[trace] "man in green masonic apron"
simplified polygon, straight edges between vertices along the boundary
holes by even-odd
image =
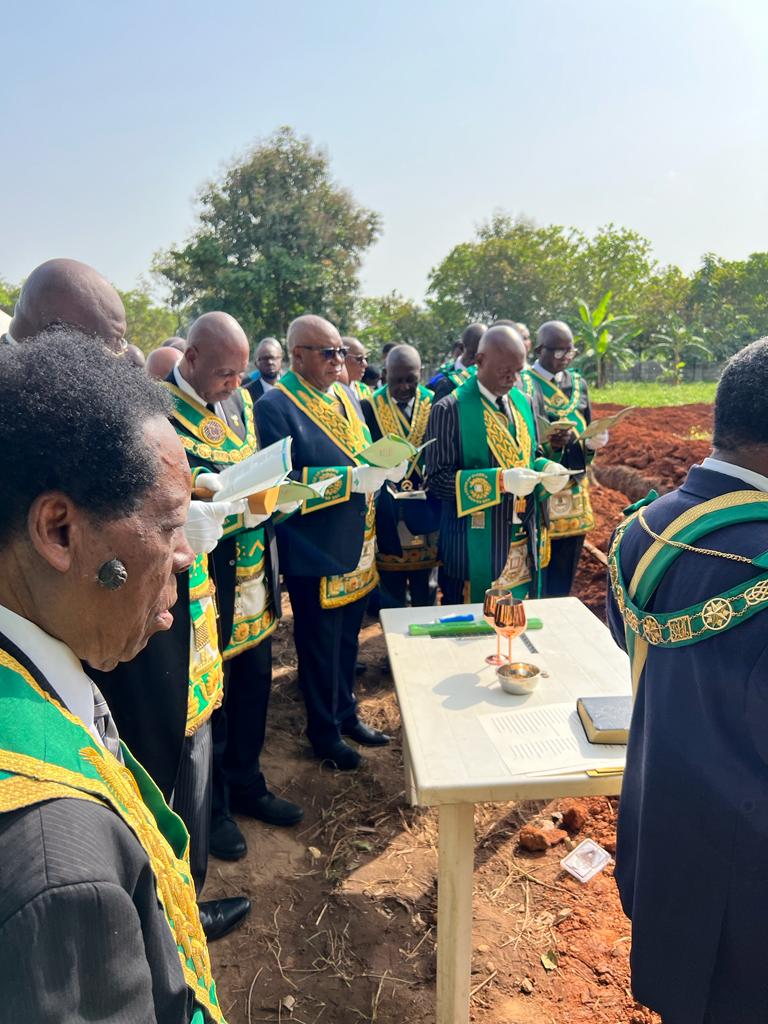
[[[615,535],[609,554],[610,591],[607,616],[615,639],[630,655],[635,697],[619,811],[615,876],[625,911],[632,921],[632,988],[637,999],[660,1013],[665,1024],[750,1024],[768,1019],[768,980],[752,956],[763,944],[768,913],[768,465],[768,338],[743,348],[724,369],[716,396],[713,455],[691,469],[682,487],[651,502],[637,502]]]
[[[540,528],[538,488],[530,484],[531,470],[544,468],[549,462],[536,456],[536,427],[530,402],[515,385],[525,362],[526,347],[517,332],[508,326],[496,326],[485,332],[477,354],[477,374],[432,407],[427,433],[426,465],[427,489],[442,502],[439,549],[442,566],[440,581],[444,604],[482,601],[485,590],[495,583],[511,587],[517,597],[535,593],[545,545]],[[562,469],[564,485],[568,475]]]
[[[193,555],[184,535],[191,479],[180,443],[169,423],[170,401],[159,386],[75,329],[61,328],[33,343],[0,347],[0,442],[5,453],[7,478],[0,510],[0,855],[3,900],[0,967],[4,1020],[52,1024],[68,1021],[161,1021],[165,1024],[212,1024],[224,1021],[197,910],[183,824],[120,739],[108,707],[82,665],[107,669],[133,658],[155,632],[170,629],[177,575],[189,569]]]

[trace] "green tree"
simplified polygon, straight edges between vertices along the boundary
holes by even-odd
[[[385,296],[360,298],[356,312],[357,325],[355,329],[357,336],[370,348],[372,361],[377,361],[383,345],[392,342],[410,344],[417,348],[425,362],[435,359],[446,345],[446,329],[430,310],[394,291]]]
[[[652,335],[652,344],[647,354],[666,363],[663,378],[675,385],[682,383],[684,369],[690,359],[700,359],[709,363],[713,358],[713,353],[705,343],[703,338],[693,333],[689,326],[679,321],[665,334],[660,333]]]
[[[599,389],[608,384],[608,373],[610,369],[625,369],[632,365],[636,357],[629,344],[638,332],[632,325],[635,318],[629,315],[615,315],[607,311],[613,294],[608,290],[593,311],[584,301],[578,301],[578,318],[574,332],[577,346],[583,349],[577,362],[595,382]]]
[[[701,266],[692,277],[688,318],[697,333],[706,337],[709,345],[717,358],[725,358],[756,338],[768,335],[768,253],[753,253],[744,261],[729,261],[708,252],[703,258]]]
[[[0,309],[12,316],[14,307],[19,295],[21,287],[20,285],[14,285],[0,277]]]
[[[160,345],[163,340],[177,333],[179,326],[178,316],[168,308],[157,305],[153,302],[147,285],[143,284],[131,291],[118,290],[126,311],[127,327],[126,336],[129,343],[136,345],[146,354]]]
[[[218,308],[233,314],[252,337],[267,333],[281,336],[292,318],[308,311],[327,316],[345,330],[350,324],[358,289],[358,273],[362,256],[379,235],[379,215],[358,205],[349,192],[332,180],[326,154],[285,126],[228,167],[221,178],[205,186],[200,193],[198,225],[187,245],[157,255],[153,268],[171,288],[172,305],[191,315]]]

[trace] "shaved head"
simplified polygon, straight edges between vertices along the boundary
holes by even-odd
[[[183,353],[186,349],[187,345],[187,341],[183,338],[177,336],[173,336],[165,340],[161,343],[161,347],[171,347]]]
[[[469,366],[475,363],[479,344],[486,330],[485,324],[477,322],[468,326],[463,332],[461,341],[463,348],[461,359],[464,366]]]
[[[500,396],[508,393],[515,384],[526,360],[526,348],[523,340],[514,328],[501,325],[496,325],[487,330],[480,341],[476,359],[478,368],[477,374],[479,382],[495,395]]]
[[[576,353],[572,332],[566,323],[559,321],[548,321],[541,326],[537,332],[535,352],[542,367],[551,373],[556,374],[568,368]]]
[[[247,336],[235,318],[224,312],[217,311],[203,314],[191,326],[188,333],[187,346],[178,368],[183,377],[207,403],[214,403],[228,399],[239,385],[241,376],[247,367],[250,351]]]
[[[146,372],[153,378],[159,380],[165,379],[182,359],[182,353],[175,347],[165,346],[167,347],[161,347],[149,353],[146,362]]]
[[[421,358],[417,349],[411,345],[401,344],[391,350],[386,358],[387,385],[390,393],[397,403],[408,403],[415,395],[420,381],[421,367]]]
[[[536,350],[543,346],[554,348],[559,347],[566,348],[573,345],[573,336],[570,328],[565,322],[561,321],[553,320],[544,323],[539,329],[536,336]]]
[[[101,339],[112,351],[123,352],[126,327],[126,317],[122,301],[114,287],[92,267],[73,259],[52,259],[34,269],[25,282],[15,308],[9,331],[17,342],[34,337],[50,326],[65,325],[78,328],[85,333]]]
[[[337,381],[341,379],[344,358],[341,351],[344,346],[339,332],[335,326],[327,320],[317,315],[305,314],[292,321],[287,331],[287,343],[293,370],[319,390],[326,391]],[[331,353],[330,359],[324,356],[333,349],[337,350],[337,354]]]
[[[362,380],[363,375],[367,364],[367,352],[365,346],[356,338],[352,336],[342,336],[342,344],[348,349],[345,364],[348,377],[350,383]]]
[[[124,357],[129,364],[137,368],[142,369],[145,367],[146,360],[144,354],[138,346],[129,343],[124,352]]]

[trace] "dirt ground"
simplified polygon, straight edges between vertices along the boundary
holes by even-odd
[[[365,766],[355,774],[334,773],[312,761],[303,733],[304,713],[297,687],[290,611],[288,607],[275,639],[275,678],[264,765],[272,789],[305,805],[306,819],[294,830],[277,830],[240,818],[250,848],[247,858],[234,864],[211,859],[205,898],[247,893],[254,907],[244,926],[211,948],[222,1005],[230,1024],[279,1021],[303,1024],[419,1024],[434,1021],[437,833],[435,812],[407,806],[404,796],[399,717],[380,626],[368,618],[361,636],[361,660],[369,666],[359,685],[363,717],[394,736],[389,748],[364,752]],[[633,1001],[629,983],[630,927],[620,908],[610,866],[587,885],[580,885],[560,869],[564,843],[541,853],[526,853],[518,844],[519,829],[536,816],[552,816],[566,801],[549,804],[483,805],[475,811],[476,853],[471,1019],[488,1024],[651,1024],[659,1019]],[[598,482],[593,491],[597,523],[590,542],[603,552],[630,492],[649,481],[662,491],[678,485],[688,466],[708,453],[711,407],[689,406],[672,409],[640,410],[614,430],[610,445],[596,459]],[[589,837],[614,852],[616,800],[595,798],[581,802],[587,819],[569,841]],[[598,556],[584,551],[575,590],[598,615],[604,614],[605,568]],[[619,470],[626,492],[604,485]]]

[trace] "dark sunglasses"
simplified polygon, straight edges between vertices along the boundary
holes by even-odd
[[[343,346],[337,347],[321,347],[306,345],[295,345],[294,349],[303,349],[320,353],[325,361],[331,362],[334,358],[338,358],[342,361],[346,359],[349,349]]]
[[[354,362],[359,363],[357,364],[367,363],[367,355],[350,355],[349,358]]]

